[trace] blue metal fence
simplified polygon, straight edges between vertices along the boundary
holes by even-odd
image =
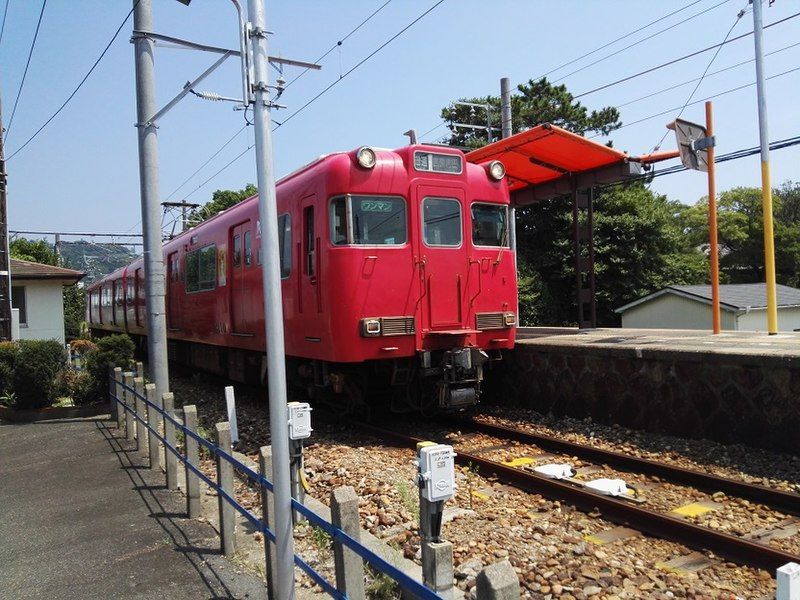
[[[273,543],[275,542],[275,535],[262,520],[242,505],[231,495],[194,465],[174,446],[168,443],[164,436],[154,429],[146,419],[116,395],[116,385],[131,393],[134,399],[138,398],[146,404],[148,412],[154,410],[179,431],[196,441],[213,455],[225,460],[249,480],[270,493],[273,493],[273,485],[267,478],[253,470],[215,444],[187,428],[171,414],[150,401],[135,389],[111,377],[110,382],[110,397],[114,401],[143,425],[171,452],[192,472],[203,481]],[[384,574],[396,582],[401,589],[422,600],[439,600],[443,598],[364,546],[346,533],[293,498],[292,503],[293,508],[310,522],[330,535],[334,543],[342,544],[359,556],[376,571]],[[301,569],[331,597],[341,600],[347,600],[347,595],[339,590],[299,556],[295,554],[294,559],[296,565]]]

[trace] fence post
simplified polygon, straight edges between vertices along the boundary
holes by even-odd
[[[135,362],[135,367],[136,371],[135,372],[137,377],[141,377],[144,378],[144,371],[143,362],[139,361]]]
[[[339,542],[334,542],[333,547],[335,564],[336,586],[339,591],[347,594],[348,598],[355,600],[365,600],[364,577],[364,567],[362,559],[354,552]],[[356,541],[360,541],[360,523],[358,509],[358,496],[352,486],[341,486],[331,491],[331,520],[333,525],[342,530]]]
[[[189,518],[195,518],[199,516],[201,512],[200,497],[200,481],[198,476],[187,466],[185,470],[186,474],[187,513]],[[199,443],[189,435],[185,435],[184,446],[185,456],[187,463],[199,469],[200,464],[199,455]],[[196,405],[187,405],[183,407],[184,417],[184,425],[186,429],[196,434],[198,429],[198,419]]]
[[[147,430],[145,425],[146,413],[145,411],[146,405],[144,401],[144,380],[141,376],[134,377],[135,395],[135,408],[138,419],[136,419],[136,427],[137,449],[140,456],[147,456]]]
[[[479,573],[476,579],[476,594],[478,600],[519,600],[520,596],[520,587],[518,577],[508,559],[488,566]]]
[[[127,408],[132,410],[125,410],[126,436],[126,440],[133,441],[135,438],[135,420],[132,412],[133,408],[133,392],[128,388],[133,388],[133,381],[134,377],[132,372],[125,372],[123,376],[125,385],[126,387],[123,392],[124,403]]]
[[[155,433],[160,431],[161,416],[156,408],[149,404],[146,406],[147,424],[149,425],[148,436],[149,464],[151,470],[156,469],[160,469],[160,445]],[[157,399],[157,393],[155,384],[150,383],[145,385],[145,396],[148,402],[158,407]]]
[[[276,557],[273,546],[273,543],[266,534],[264,540],[266,571],[266,575],[268,590],[268,600],[274,600],[277,596],[277,583],[273,575],[277,572]],[[274,532],[275,519],[274,508],[274,499],[272,493],[262,484],[261,489],[262,511],[262,520],[268,529]],[[273,478],[272,457],[271,446],[262,446],[259,450],[259,473],[271,483]]]
[[[453,548],[452,543],[445,541],[436,542],[423,540],[421,549],[422,561],[423,581],[425,585],[445,598],[451,598],[453,591],[453,579],[454,575],[453,564]]]
[[[178,489],[177,472],[177,457],[170,448],[165,445],[166,484],[168,489],[173,490]],[[165,417],[164,422],[164,436],[167,444],[175,449],[176,439],[175,425],[169,419]],[[174,395],[170,392],[162,394],[162,404],[165,414],[175,419],[174,402]]]
[[[110,388],[112,396],[111,401],[111,418],[117,422],[117,429],[121,429],[123,424],[124,410],[120,408],[119,404],[116,399],[121,399],[121,395],[120,393],[122,390],[120,385],[122,378],[122,369],[119,367],[112,367],[112,380],[110,383]]]
[[[235,509],[218,491],[218,498],[221,544],[223,555],[232,556],[235,552]],[[233,467],[227,460],[218,455],[216,457],[217,475],[217,482],[222,491],[233,497],[234,492]],[[231,434],[229,421],[215,424],[215,442],[220,449],[229,454],[232,452]]]

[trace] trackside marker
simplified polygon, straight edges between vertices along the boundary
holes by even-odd
[[[230,423],[231,437],[232,444],[236,444],[239,440],[238,435],[238,428],[236,415],[234,387],[232,386],[225,386],[225,395],[227,410],[228,422]]]

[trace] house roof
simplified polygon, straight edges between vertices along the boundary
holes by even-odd
[[[753,283],[751,284],[728,284],[720,285],[720,303],[721,309],[735,312],[743,310],[763,308],[767,307],[766,288],[766,283]],[[644,303],[666,294],[676,295],[707,304],[711,304],[711,285],[677,285],[668,287],[643,297],[616,309],[615,313],[621,313],[640,304]],[[782,285],[777,285],[777,303],[778,307],[800,306],[800,289]]]
[[[75,283],[84,277],[85,273],[76,270],[12,258],[11,261],[11,273],[12,279],[39,280],[47,279],[64,280]]]

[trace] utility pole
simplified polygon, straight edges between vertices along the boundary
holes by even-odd
[[[0,95],[0,341],[11,341],[12,331],[11,288],[10,254],[8,228],[7,191],[7,177],[4,154],[4,131],[2,117],[2,98]]]
[[[502,140],[513,135],[511,101],[511,86],[509,77],[503,77],[500,82],[501,88],[501,132]],[[515,207],[513,205],[509,207],[509,219],[508,228],[509,243],[514,262],[515,272],[517,272],[518,265],[517,256],[516,213]],[[515,312],[519,321],[519,304],[517,301],[517,306]]]
[[[156,385],[158,401],[169,389],[165,308],[165,285],[164,268],[161,244],[161,232],[159,196],[157,128],[152,118],[156,114],[154,60],[154,39],[134,34],[137,118],[141,205],[144,243],[143,256],[145,279],[148,363],[150,377]],[[133,0],[134,10],[134,32],[152,32],[152,0]]]
[[[763,33],[762,0],[753,0],[753,10],[756,80],[758,105],[762,190],[762,207],[764,227],[764,246],[767,301],[767,319],[768,331],[770,335],[776,334],[778,330],[776,288],[775,257],[771,184],[769,162],[769,145],[765,85],[763,66]]]
[[[294,548],[290,472],[289,439],[287,412],[282,290],[280,273],[276,192],[273,163],[268,75],[268,53],[266,15],[264,0],[248,0],[248,7],[254,75],[252,90],[255,96],[253,117],[255,138],[257,180],[259,191],[258,205],[261,228],[262,274],[267,350],[268,385],[271,444],[273,457],[273,472],[276,549],[277,600],[293,600],[295,587],[294,566]]]

